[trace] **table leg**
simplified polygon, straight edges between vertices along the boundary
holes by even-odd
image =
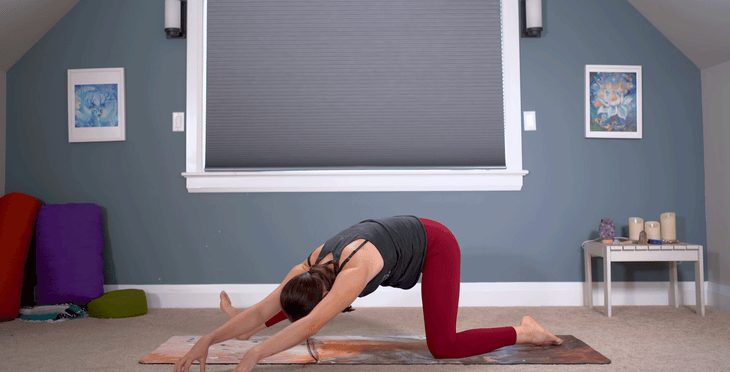
[[[589,253],[584,251],[585,271],[585,278],[584,299],[584,303],[589,309],[593,308],[593,301],[592,294],[593,296],[592,285],[592,274],[591,261],[592,255]]]
[[[679,307],[678,288],[677,261],[669,261],[670,288],[669,289],[669,305],[677,308]]]
[[[604,259],[604,276],[605,290],[604,294],[605,298],[606,313],[607,317],[611,317],[611,251],[607,249]]]
[[[704,281],[704,277],[703,273],[704,269],[703,260],[703,247],[701,245],[698,252],[698,259],[695,263],[696,297],[697,314],[705,317],[705,300]]]

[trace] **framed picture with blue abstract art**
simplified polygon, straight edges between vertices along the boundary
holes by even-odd
[[[84,142],[125,141],[125,99],[124,68],[100,68],[98,69],[68,69],[68,124],[69,142]]]
[[[642,66],[612,65],[586,65],[585,72],[585,116],[585,138],[642,139]]]

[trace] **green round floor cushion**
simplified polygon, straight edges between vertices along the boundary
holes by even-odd
[[[122,318],[133,317],[147,314],[148,311],[146,298],[144,290],[134,289],[127,289],[123,290],[117,290],[108,292],[102,296],[88,303],[88,311],[90,317],[106,319],[113,318]]]

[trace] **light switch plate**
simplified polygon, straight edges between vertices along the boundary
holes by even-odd
[[[173,132],[183,132],[184,130],[184,112],[173,112]]]
[[[525,111],[524,113],[523,111],[524,130],[527,131],[536,131],[536,113],[533,111]]]

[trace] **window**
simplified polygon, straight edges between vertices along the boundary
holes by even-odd
[[[504,106],[504,165],[501,169],[482,167],[432,167],[420,165],[415,167],[341,167],[312,169],[308,168],[261,168],[214,170],[210,163],[206,165],[206,148],[211,142],[206,143],[206,75],[207,62],[206,37],[207,10],[205,0],[188,0],[187,117],[188,128],[186,136],[186,179],[189,192],[242,192],[315,191],[427,191],[520,190],[526,171],[522,170],[519,59],[519,25],[517,0],[502,0],[502,54]]]

